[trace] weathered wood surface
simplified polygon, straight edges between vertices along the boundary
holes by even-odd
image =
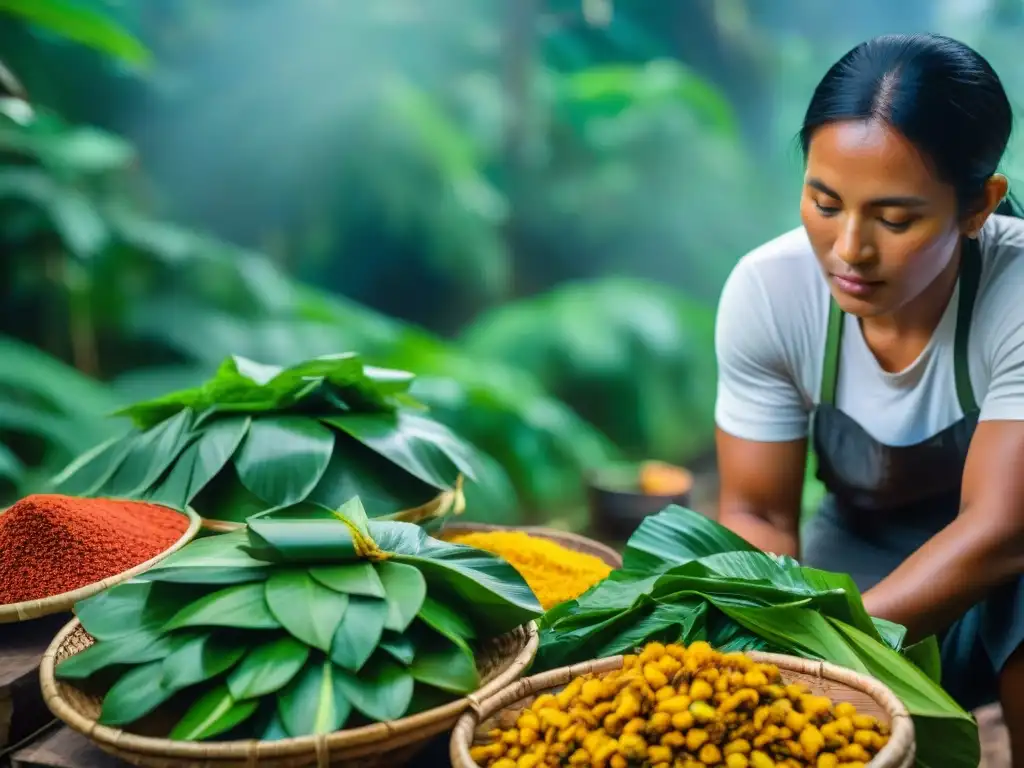
[[[126,768],[129,764],[105,753],[83,736],[68,728],[55,726],[30,744],[11,754],[11,768]]]
[[[0,753],[7,746],[27,737],[53,719],[42,699],[38,676],[38,668],[43,654],[58,630],[73,617],[69,612],[24,622],[0,625]]]

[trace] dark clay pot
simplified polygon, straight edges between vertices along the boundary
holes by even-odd
[[[592,524],[597,534],[611,540],[622,541],[627,540],[646,516],[656,513],[671,505],[690,507],[692,496],[692,476],[685,470],[679,469],[690,477],[689,485],[685,490],[672,494],[645,494],[640,490],[639,479],[642,464],[616,464],[590,473],[585,480]]]

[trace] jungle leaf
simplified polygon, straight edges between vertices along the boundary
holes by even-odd
[[[222,684],[209,691],[194,703],[170,733],[169,738],[173,740],[193,741],[209,738],[230,730],[252,716],[258,708],[258,700],[236,701],[226,686]]]
[[[349,601],[348,595],[340,593],[323,586],[312,578],[307,571],[290,569],[276,571],[266,582],[265,591],[266,602],[270,611],[285,629],[295,637],[308,645],[327,653],[330,649],[337,628],[341,623]]]
[[[226,682],[231,695],[236,701],[251,698],[258,698],[275,692],[289,683],[305,664],[311,651],[307,645],[291,637],[285,636],[253,647],[229,675]]]
[[[382,583],[373,564],[366,562],[348,564],[332,566],[314,566],[309,569],[309,574],[320,583],[338,592],[353,595],[360,595],[370,597],[385,598],[386,594]]]
[[[311,419],[295,416],[267,417],[254,419],[234,463],[240,479],[245,487],[272,506],[285,506],[303,501],[318,484],[326,469],[334,447],[334,433]]]
[[[283,691],[278,700],[278,714],[287,732],[293,737],[321,733],[328,733],[341,729],[351,712],[351,706],[340,685],[340,678],[344,673],[335,667],[328,660],[316,661],[311,660],[300,673]]]
[[[187,605],[175,614],[163,628],[168,631],[185,627],[206,626],[215,626],[251,629],[279,629],[281,625],[268,608],[266,601],[264,583],[251,583],[232,586],[214,592]]]
[[[401,633],[405,631],[422,607],[427,591],[425,579],[419,569],[413,566],[396,562],[383,561],[375,566],[385,590],[389,613],[384,625],[386,629]]]
[[[406,669],[386,656],[379,655],[374,658],[356,675],[336,669],[337,685],[344,695],[359,712],[375,721],[386,721],[398,719],[404,715],[411,701],[414,685],[413,677]]]
[[[384,600],[353,595],[350,597],[345,619],[337,628],[330,651],[330,659],[341,668],[355,672],[362,668],[378,645],[383,634],[385,622],[389,614],[388,603]]]

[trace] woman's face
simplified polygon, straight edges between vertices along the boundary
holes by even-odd
[[[837,302],[844,311],[864,318],[891,314],[921,295],[952,263],[961,234],[954,188],[938,179],[911,142],[883,122],[871,120],[831,123],[816,130],[809,145],[801,207],[802,221]]]

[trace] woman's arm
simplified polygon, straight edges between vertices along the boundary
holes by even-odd
[[[716,436],[720,483],[719,522],[763,551],[799,557],[799,524],[807,445],[806,439],[778,442],[757,442],[734,437],[718,429]]]
[[[906,625],[910,642],[943,630],[996,586],[1024,572],[1024,421],[987,421],[979,424],[971,444],[964,474],[961,508],[958,517],[906,560],[892,574],[863,595],[868,613]]]

